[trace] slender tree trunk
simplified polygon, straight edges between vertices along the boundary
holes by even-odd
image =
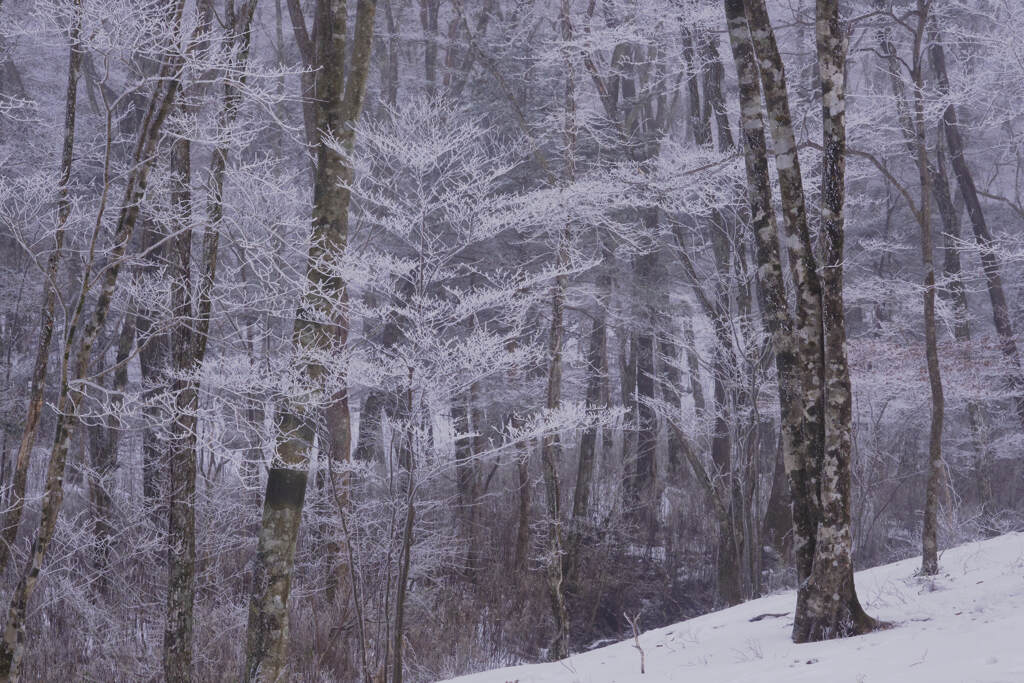
[[[180,57],[173,54],[162,63],[159,83],[151,99],[136,146],[133,169],[128,178],[120,211],[114,231],[109,266],[103,271],[95,306],[83,329],[74,364],[78,374],[71,382],[68,377],[73,346],[77,340],[77,322],[83,311],[91,284],[87,269],[69,327],[66,331],[56,430],[45,481],[41,518],[29,556],[10,600],[3,640],[0,644],[0,679],[18,680],[20,663],[25,647],[24,630],[29,601],[37,583],[63,501],[63,481],[78,398],[78,383],[88,375],[93,346],[106,321],[118,279],[124,255],[138,219],[141,201],[154,160],[162,126],[173,106],[179,87],[177,76],[181,65]],[[171,20],[176,35],[180,23],[184,2],[178,2]],[[102,217],[99,213],[93,239],[100,233]]]
[[[521,574],[526,571],[529,558],[530,542],[530,514],[532,483],[529,473],[530,450],[527,444],[521,443],[517,445],[516,467],[518,487],[518,514],[515,546],[514,565],[517,572]]]
[[[565,599],[564,550],[566,546],[561,509],[561,488],[558,467],[562,452],[558,433],[548,433],[542,437],[541,459],[548,519],[548,553],[545,570],[548,592],[555,625],[555,633],[549,655],[551,660],[560,660],[569,657],[569,617]],[[562,358],[564,342],[564,310],[568,279],[564,273],[557,275],[552,294],[552,317],[547,349],[549,368],[545,407],[550,412],[556,411],[561,404]],[[576,140],[575,81],[571,59],[566,52],[565,61],[568,71],[566,80],[564,136],[566,144],[565,159],[565,183],[573,182],[575,175],[575,144]],[[568,267],[570,228],[566,225],[559,240],[557,263],[560,270]],[[562,0],[560,19],[562,37],[566,44],[572,40],[572,29],[569,18],[570,0]]]
[[[93,517],[93,531],[96,545],[95,566],[97,574],[96,586],[99,594],[106,594],[109,584],[107,572],[114,533],[113,518],[113,503],[110,493],[114,488],[113,475],[117,467],[120,428],[116,416],[108,416],[103,423],[88,427],[90,466],[88,479],[90,504]],[[115,369],[111,391],[113,395],[122,397],[128,382],[128,371],[127,364],[134,340],[135,325],[131,313],[127,313],[122,321],[116,349]]]
[[[921,230],[921,246],[924,269],[924,316],[927,364],[931,397],[931,420],[926,491],[922,536],[922,574],[933,575],[938,573],[937,519],[939,498],[944,477],[944,472],[941,443],[944,417],[944,396],[938,356],[935,314],[936,283],[932,241],[932,210],[934,168],[930,168],[926,140],[926,127],[923,96],[924,80],[924,57],[921,45],[926,36],[926,26],[929,8],[924,0],[917,0],[918,25],[915,37],[912,76],[914,87],[914,137],[920,186],[919,222]]]
[[[11,549],[16,540],[23,511],[29,465],[42,411],[49,360],[50,346],[55,324],[56,287],[65,233],[65,225],[71,214],[71,203],[68,195],[73,159],[78,84],[81,72],[82,50],[80,39],[80,0],[75,1],[75,15],[70,31],[70,42],[64,116],[63,141],[58,190],[58,212],[53,251],[49,255],[43,290],[43,297],[39,336],[29,392],[29,402],[11,484],[9,506],[4,516],[0,533],[0,575],[4,571],[10,558]]]
[[[581,440],[576,482],[573,500],[573,519],[577,522],[583,522],[589,513],[592,483],[597,451],[598,426],[594,425],[586,429]],[[607,324],[602,310],[593,320],[587,353],[588,375],[586,389],[586,402],[588,410],[595,411],[602,409],[603,356],[607,337]]]
[[[1001,268],[993,236],[987,225],[971,170],[966,160],[965,151],[958,115],[954,104],[949,104],[943,112],[943,123],[941,127],[945,135],[951,159],[951,163],[980,251],[980,257],[992,308],[994,326],[1000,341],[1000,349],[1007,364],[1007,383],[1013,395],[1013,401],[1018,418],[1024,426],[1024,380],[1014,331],[1001,275]],[[935,76],[939,93],[944,96],[949,94],[950,86],[941,35],[933,17],[929,23],[927,34],[931,67]]]
[[[937,153],[934,174],[932,178],[933,193],[942,218],[944,231],[943,262],[944,278],[947,283],[946,289],[939,291],[940,296],[946,291],[954,309],[954,337],[964,353],[971,338],[970,319],[966,290],[963,280],[960,257],[960,243],[961,227],[959,215],[952,201],[942,139],[944,122],[939,122],[939,139],[936,143]],[[984,407],[975,399],[968,399],[966,407],[969,428],[975,451],[974,472],[978,499],[983,513],[987,512],[992,502],[992,489],[990,476],[991,452],[986,431],[986,417]]]
[[[650,547],[655,544],[658,527],[658,505],[659,501],[656,452],[657,442],[657,416],[653,405],[655,384],[654,375],[655,335],[648,330],[637,336],[637,384],[638,404],[637,447],[635,485],[636,497],[635,504],[639,507],[637,519]]]
[[[228,150],[225,144],[214,148],[211,164],[211,192],[208,205],[209,224],[204,235],[203,261],[197,289],[193,292],[191,270],[192,232],[191,145],[185,137],[174,142],[171,153],[173,179],[172,204],[180,221],[170,244],[171,261],[175,276],[172,285],[172,306],[175,323],[172,347],[174,413],[171,425],[168,489],[168,586],[163,665],[166,680],[188,682],[192,677],[194,583],[196,558],[195,507],[200,370],[205,359],[212,308],[212,291],[216,276],[220,224],[223,214],[223,190]],[[229,2],[226,21],[234,47],[238,49],[236,63],[244,72],[249,50],[249,29],[256,1],[247,4],[243,15],[236,17]],[[236,117],[240,97],[234,86],[225,83],[218,126],[226,132]],[[208,26],[212,19],[207,12],[203,20]]]

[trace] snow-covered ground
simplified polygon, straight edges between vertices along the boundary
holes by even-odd
[[[643,634],[638,638],[646,658],[646,674],[640,674],[640,655],[630,640],[574,656],[562,662],[519,666],[479,673],[456,679],[459,683],[759,683],[832,682],[836,683],[1024,683],[1024,534],[1016,533],[947,550],[940,558],[940,575],[929,581],[914,577],[920,557],[856,573],[858,594],[870,614],[894,623],[894,628],[859,637],[821,643],[794,645],[789,639],[795,597],[793,592],[780,593]],[[752,620],[760,615],[785,614]]]

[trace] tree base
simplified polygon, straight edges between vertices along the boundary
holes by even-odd
[[[795,643],[817,642],[866,634],[875,631],[890,628],[893,624],[873,618],[864,611],[855,594],[844,600],[834,601],[839,603],[836,608],[828,610],[801,610],[798,605],[797,615],[794,620],[792,639]]]

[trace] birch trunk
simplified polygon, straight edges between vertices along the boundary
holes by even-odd
[[[847,359],[845,321],[843,306],[843,267],[846,140],[845,113],[845,90],[847,39],[840,21],[838,0],[816,0],[816,41],[822,94],[823,136],[821,227],[824,246],[822,300],[824,333],[825,417],[825,445],[820,474],[821,515],[816,536],[812,570],[807,582],[805,612],[795,614],[793,639],[797,642],[816,641],[862,633],[874,628],[875,623],[862,609],[854,588],[850,510],[850,462],[852,446],[852,390]]]

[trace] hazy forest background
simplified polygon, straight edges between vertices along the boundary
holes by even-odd
[[[827,542],[846,571],[923,553],[925,574],[937,548],[1024,527],[1024,379],[1017,339],[1024,316],[1024,3],[1011,0],[4,0],[0,15],[0,595],[6,627],[0,650],[0,679],[430,681],[495,666],[558,657],[632,634],[631,619],[650,629],[812,579]],[[846,613],[812,616],[793,638],[816,640],[868,629],[849,581],[837,573]]]

